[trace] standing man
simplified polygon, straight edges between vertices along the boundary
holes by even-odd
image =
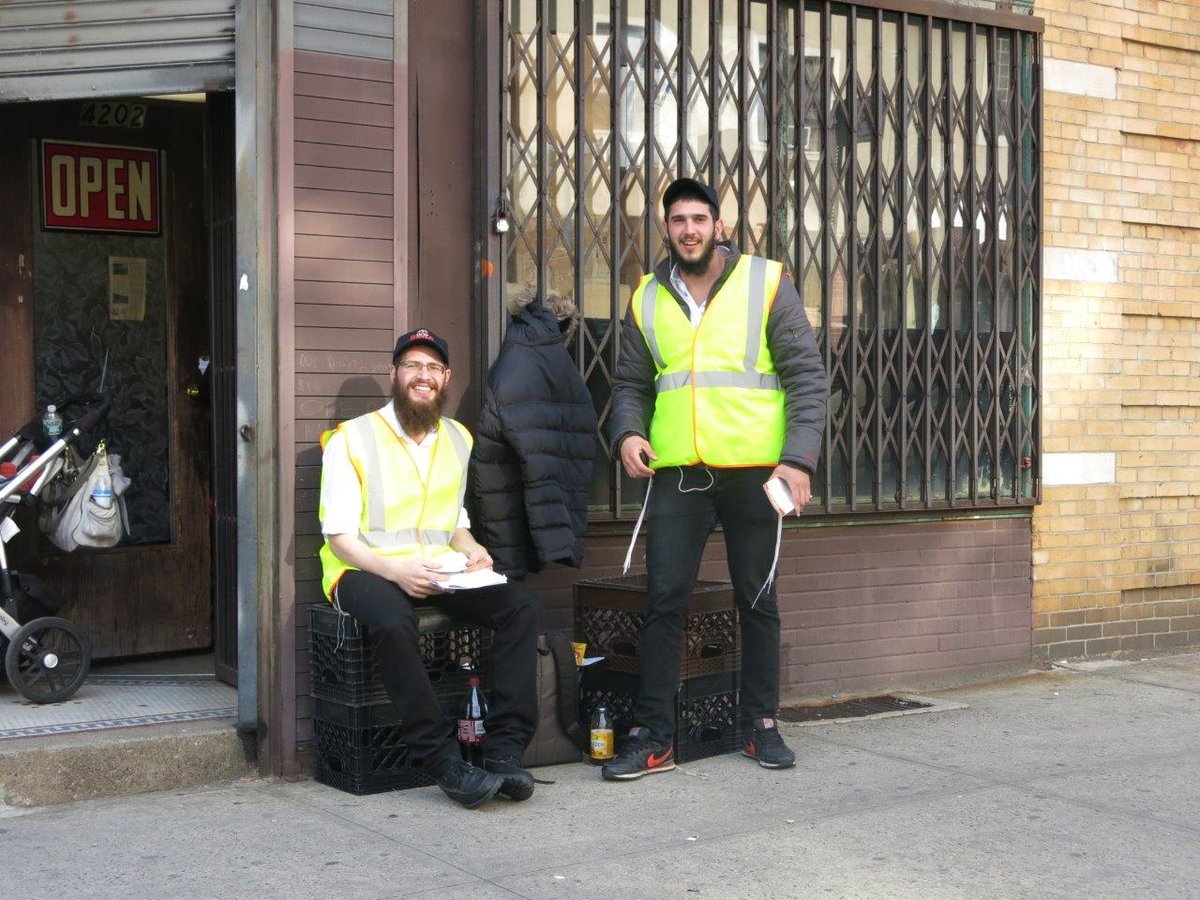
[[[767,768],[788,768],[796,761],[778,731],[780,619],[773,576],[780,519],[763,488],[769,478],[782,478],[799,511],[809,501],[825,424],[828,381],[799,293],[778,262],[742,254],[726,239],[716,191],[695,179],[680,178],[667,187],[663,201],[670,253],[635,289],[623,325],[621,350],[613,381],[612,444],[630,478],[652,478],[646,497],[649,606],[640,635],[641,685],[634,711],[635,722],[622,751],[602,769],[604,779],[625,780],[674,768],[675,704],[686,610],[707,538],[718,522],[722,523],[742,634],[741,704],[744,754]]]
[[[471,436],[461,424],[442,415],[450,376],[448,343],[423,327],[398,338],[390,371],[392,401],[380,409],[337,426],[324,446],[319,515],[325,540],[321,552],[324,591],[333,603],[367,626],[385,687],[401,718],[400,732],[409,750],[422,761],[448,796],[470,809],[483,804],[499,792],[519,802],[533,796],[534,778],[518,764],[536,726],[536,647],[539,608],[535,596],[520,584],[506,583],[447,594],[437,583],[447,578],[447,562],[465,557],[467,573],[492,567],[489,552],[472,537],[463,505]],[[436,606],[457,617],[494,628],[492,705],[486,723],[483,769],[462,760],[454,723],[441,711],[418,650],[417,603]]]

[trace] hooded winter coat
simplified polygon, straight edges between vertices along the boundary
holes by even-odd
[[[598,421],[588,389],[565,346],[556,316],[535,299],[511,320],[498,357],[489,372],[468,475],[468,493],[473,532],[493,557],[495,570],[514,579],[544,569],[551,561],[579,567],[582,563]]]

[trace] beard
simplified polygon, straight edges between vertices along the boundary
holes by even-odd
[[[393,386],[393,406],[398,420],[406,432],[411,436],[423,435],[433,430],[441,417],[446,403],[446,398],[441,388],[437,389],[428,402],[413,401],[405,388]]]
[[[694,261],[689,260],[684,258],[678,246],[673,246],[674,255],[680,271],[684,274],[692,276],[701,276],[707,273],[715,251],[715,237],[709,239],[701,244],[700,256]]]

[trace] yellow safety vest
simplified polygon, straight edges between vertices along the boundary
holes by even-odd
[[[350,461],[358,473],[362,496],[362,510],[358,538],[381,556],[398,557],[423,556],[433,558],[451,552],[449,542],[457,527],[465,493],[466,475],[472,439],[465,427],[450,418],[441,418],[428,472],[420,472],[408,448],[379,411],[340,424],[336,430],[344,435]],[[324,592],[329,598],[342,574],[353,568],[334,553],[327,538],[320,551]],[[329,433],[321,439],[323,447]]]
[[[743,254],[717,293],[710,299],[696,329],[676,299],[652,274],[644,277],[630,300],[633,317],[646,341],[657,370],[656,399],[648,438],[658,458],[649,464],[654,468],[702,463],[716,467],[742,467],[779,464],[786,428],[784,396],[767,342],[766,325],[782,274],[781,263]]]

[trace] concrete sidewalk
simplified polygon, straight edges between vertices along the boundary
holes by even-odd
[[[0,844],[9,894],[25,900],[75,898],[591,898],[1179,898],[1200,896],[1200,653],[1119,665],[1062,669],[935,695],[964,709],[812,727],[786,726],[801,763],[793,771],[769,772],[736,755],[704,760],[631,783],[607,784],[586,764],[538,770],[557,783],[542,786],[528,803],[495,802],[473,813],[454,806],[434,788],[357,798],[310,782],[291,784],[262,780],[29,810],[0,810]]]

